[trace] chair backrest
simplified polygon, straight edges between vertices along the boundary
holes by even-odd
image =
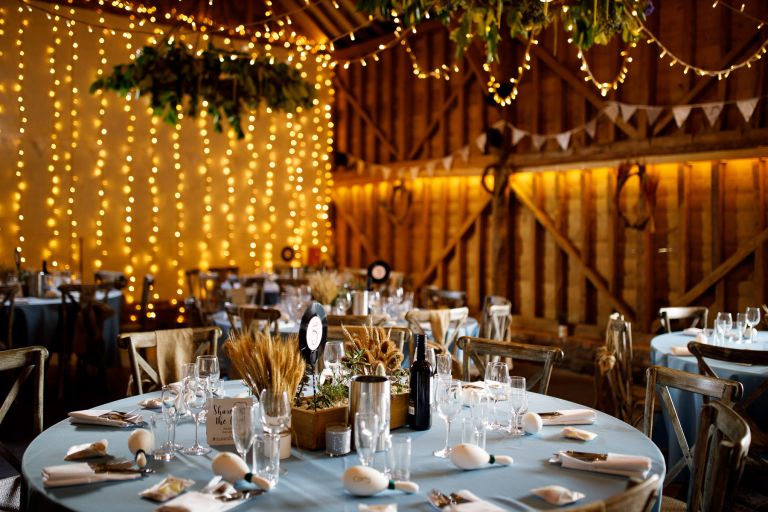
[[[212,271],[204,272],[197,268],[185,271],[187,282],[191,297],[194,298],[196,307],[199,309],[203,323],[205,323],[205,316],[216,311],[219,305],[221,285],[220,277],[218,273]]]
[[[170,362],[166,358],[178,358],[170,363],[195,362],[197,356],[205,354],[217,355],[219,337],[222,331],[217,327],[199,327],[187,329],[174,329],[159,331],[139,332],[118,335],[118,346],[128,351],[131,370],[131,377],[128,384],[128,396],[135,389],[135,394],[141,394],[145,392],[145,384],[148,388],[159,388],[162,384],[161,369]],[[181,340],[179,344],[187,345],[180,348],[182,353],[171,347],[167,350],[158,347],[158,337],[173,340]],[[157,366],[153,367],[145,358],[140,351],[152,348],[159,348],[156,352]]]
[[[700,373],[711,377],[719,377],[706,359],[739,364],[745,364],[761,366],[768,366],[768,351],[744,349],[734,349],[695,342],[689,342],[688,347],[691,353],[697,360]],[[751,407],[754,402],[768,392],[768,379],[765,379],[741,400],[734,404],[734,409],[743,417],[750,427],[751,431],[753,449],[757,452],[768,450],[768,434],[760,426],[753,416]]]
[[[19,394],[20,387],[32,376],[34,386],[32,435],[36,436],[41,433],[43,429],[44,387],[45,361],[48,356],[48,350],[41,346],[27,347],[0,351],[0,373],[18,371],[14,381],[0,408],[0,425]],[[4,445],[0,442],[0,455],[11,463],[17,471],[21,472],[21,465],[16,456]]]
[[[96,284],[109,284],[116,289],[123,289],[127,284],[127,279],[125,273],[120,271],[101,270],[94,272],[94,279]]]
[[[627,484],[627,490],[620,494],[604,500],[573,508],[568,508],[569,512],[648,512],[654,508],[658,497],[659,490],[658,486],[659,476],[655,474],[649,476],[646,480],[642,481],[635,478],[630,479]]]
[[[424,334],[425,332],[421,324],[427,322],[430,326],[433,339],[435,343],[446,346],[454,355],[456,352],[455,340],[459,337],[460,329],[463,325],[468,317],[469,311],[467,307],[458,307],[460,308],[428,310],[413,310],[406,313],[405,317],[412,332]]]
[[[480,378],[484,377],[486,364],[490,359],[503,358],[510,358],[514,365],[514,361],[524,361],[542,363],[541,370],[532,376],[526,378],[527,389],[543,394],[547,394],[549,384],[555,363],[563,359],[564,353],[560,348],[503,341],[474,337],[463,336],[458,339],[458,346],[463,352],[463,364],[462,373],[465,380],[469,380],[471,375],[471,366],[473,362],[479,372]]]
[[[138,314],[138,321],[141,332],[142,331],[146,330],[148,315],[148,308],[152,290],[154,286],[154,276],[150,274],[146,274],[143,279],[139,311]]]
[[[480,327],[480,337],[498,340],[505,340],[509,339],[509,330],[511,323],[511,304],[501,305],[487,304],[483,311],[482,321]]]
[[[699,422],[699,430],[695,449],[694,468],[688,501],[688,512],[710,512],[732,510],[733,504],[745,465],[751,441],[750,428],[741,416],[724,403],[715,401],[703,406]]]
[[[665,486],[674,479],[686,465],[693,473],[693,455],[686,438],[669,390],[671,388],[693,393],[720,400],[727,404],[731,404],[740,398],[743,390],[742,384],[734,381],[705,376],[659,366],[651,366],[646,371],[646,378],[647,382],[645,400],[643,422],[643,433],[651,439],[653,432],[654,413],[657,396],[661,399],[662,406],[669,415],[676,439],[683,456],[675,465],[668,469],[664,482]]]
[[[595,368],[595,393],[596,407],[630,424],[633,422],[634,405],[632,391],[632,371],[633,351],[631,329],[631,324],[625,321],[622,315],[615,313],[610,316],[606,329],[605,344],[597,350]]]
[[[0,328],[3,328],[0,332],[0,342],[4,343],[6,348],[13,348],[12,336],[13,330],[13,325],[15,306],[15,297],[18,290],[18,285],[4,285],[0,286]]]
[[[668,333],[673,331],[673,321],[680,321],[687,320],[686,325],[681,325],[682,328],[677,330],[682,330],[689,327],[694,327],[705,328],[707,324],[708,310],[706,307],[664,307],[659,309],[660,322],[662,326]]]
[[[116,312],[108,313],[111,309],[108,305],[109,291],[113,289],[112,281],[95,284],[64,284],[59,287],[61,298],[59,334],[61,346],[59,348],[65,355],[71,353],[79,342],[85,343],[86,348],[92,343],[98,343],[103,335],[103,321],[99,322],[99,316],[87,314],[88,309],[104,308],[104,313],[110,315]],[[81,335],[83,339],[75,340],[78,315],[83,318]]]
[[[281,291],[288,287],[292,287],[297,288],[303,286],[308,286],[309,282],[308,278],[297,278],[281,277],[276,278],[276,282],[280,288]]]
[[[256,306],[239,306],[238,313],[240,318],[242,329],[247,332],[266,331],[276,338],[280,336],[279,329],[279,320],[281,317],[281,312],[273,308],[267,308]]]
[[[444,290],[433,288],[426,288],[426,300],[425,304],[428,309],[448,308],[458,308],[466,306],[467,302],[467,295],[465,291],[451,290]]]

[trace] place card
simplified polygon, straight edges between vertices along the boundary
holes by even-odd
[[[207,441],[209,446],[226,445],[233,445],[232,430],[232,410],[236,404],[241,403],[250,404],[254,403],[254,397],[247,397],[243,398],[211,398],[208,411],[206,418],[206,425]]]

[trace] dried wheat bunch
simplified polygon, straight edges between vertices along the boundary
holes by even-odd
[[[337,296],[342,282],[338,273],[334,271],[330,272],[322,271],[313,274],[309,276],[308,281],[311,288],[314,299],[323,304],[331,304]]]
[[[298,342],[297,335],[290,336],[287,340],[273,339],[268,332],[242,333],[237,333],[233,331],[224,346],[224,350],[235,368],[242,376],[245,383],[255,395],[259,396],[262,390],[267,389],[277,393],[286,392],[290,398],[295,395],[305,371],[305,362],[301,356]]]
[[[379,326],[366,325],[361,327],[350,327],[342,326],[345,338],[345,352],[352,354],[351,359],[362,373],[375,373],[380,364],[388,375],[399,369],[403,360],[403,353],[391,339],[389,330]]]

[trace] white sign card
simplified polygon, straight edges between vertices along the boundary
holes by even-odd
[[[317,316],[313,316],[309,321],[307,327],[307,333],[306,335],[308,348],[313,351],[317,350],[322,341],[323,327],[321,318]]]
[[[242,398],[212,398],[209,403],[209,407],[206,417],[206,431],[208,444],[212,446],[225,445],[233,445],[232,430],[232,410],[236,404],[241,403],[250,404],[254,403],[254,397],[244,397]]]

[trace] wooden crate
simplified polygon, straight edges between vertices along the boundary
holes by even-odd
[[[292,442],[297,448],[309,450],[319,450],[325,448],[325,434],[326,426],[333,423],[347,423],[348,411],[348,406],[343,406],[325,409],[310,410],[293,407],[291,417],[293,433]]]

